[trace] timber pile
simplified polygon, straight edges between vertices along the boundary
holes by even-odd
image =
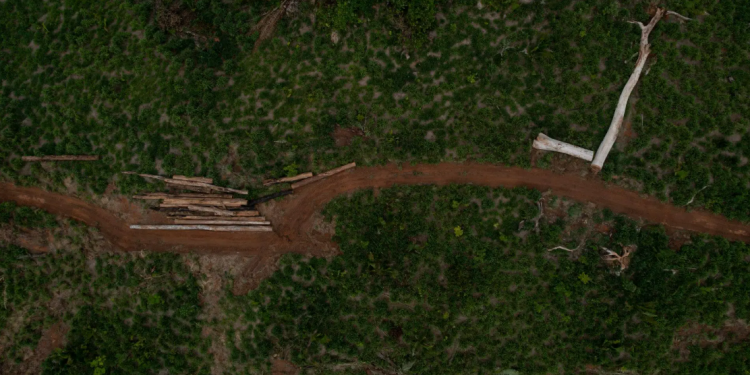
[[[168,193],[158,192],[135,195],[133,199],[156,201],[157,205],[154,209],[165,213],[172,218],[172,224],[160,225],[131,225],[130,229],[149,230],[197,230],[231,232],[269,232],[273,231],[270,223],[248,204],[248,199],[235,198],[232,193],[247,194],[247,191],[227,188],[212,185],[213,179],[201,177],[189,177],[176,175],[171,178],[153,175],[137,174],[145,178],[163,181],[174,190],[207,191],[203,193]],[[136,174],[131,172],[125,172],[129,174]]]
[[[235,198],[232,193],[247,195],[248,191],[215,186],[210,178],[175,175],[170,178],[161,176],[131,172],[122,172],[126,174],[137,175],[145,178],[162,181],[172,189],[196,191],[200,193],[167,193],[159,192],[136,195],[132,199],[158,201],[158,205],[155,209],[165,213],[172,218],[173,223],[166,225],[131,225],[130,229],[151,230],[197,230],[220,231],[273,231],[271,224],[254,209],[256,205],[275,198],[291,194],[295,189],[356,167],[356,163],[351,163],[314,176],[311,172],[289,177],[262,181],[264,186],[286,183],[291,183],[291,189],[284,190],[251,200]]]

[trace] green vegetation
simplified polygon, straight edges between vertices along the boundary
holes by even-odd
[[[4,372],[13,373],[37,346],[44,332],[57,322],[70,326],[65,347],[54,351],[43,365],[43,374],[113,374],[156,373],[165,368],[172,373],[208,373],[207,350],[210,343],[201,338],[200,309],[198,294],[200,289],[193,274],[187,271],[183,257],[172,254],[92,254],[83,252],[86,228],[74,223],[65,223],[66,232],[56,231],[55,238],[67,240],[68,248],[49,254],[35,255],[15,245],[0,243],[0,281],[2,289],[2,305],[0,309],[0,369]]]
[[[567,221],[540,222],[539,235],[533,230],[539,192],[522,189],[512,190],[465,186],[409,187],[388,189],[375,198],[372,191],[362,191],[349,198],[338,198],[327,207],[327,216],[337,218],[337,235],[344,254],[329,260],[291,255],[283,258],[281,269],[248,296],[231,298],[234,313],[250,325],[235,342],[230,342],[233,363],[239,368],[287,350],[296,364],[323,373],[343,363],[360,363],[347,373],[361,373],[364,366],[419,374],[486,373],[512,368],[522,374],[577,373],[589,365],[609,370],[630,369],[642,374],[712,374],[743,373],[749,370],[750,343],[731,341],[702,345],[680,330],[695,323],[719,329],[732,318],[747,319],[750,307],[746,292],[750,284],[750,249],[745,245],[699,235],[677,252],[668,247],[669,239],[661,227],[639,227],[632,221],[606,213],[589,212]],[[602,264],[597,250],[605,247],[619,252],[626,245],[638,245],[629,268],[618,275],[618,268]],[[564,243],[569,234],[571,244],[588,235],[585,250],[577,257],[563,251],[547,252],[548,248]],[[582,219],[612,226],[612,235],[586,232],[580,225]],[[681,340],[691,353],[685,362],[672,339]]]
[[[234,186],[259,187],[263,177],[282,177],[295,165],[297,171],[321,170],[355,161],[364,166],[394,161],[428,162],[473,160],[528,166],[530,141],[539,132],[594,150],[606,131],[619,93],[633,67],[639,32],[628,20],[648,21],[645,1],[588,0],[521,3],[515,0],[487,0],[479,10],[476,1],[299,1],[278,24],[274,36],[252,52],[259,35],[252,27],[281,1],[170,1],[132,0],[116,2],[32,0],[0,2],[0,174],[5,180],[60,189],[65,185],[100,194],[113,182],[114,192],[129,193],[146,185],[140,178],[116,174],[124,170],[158,173],[201,174]],[[661,4],[698,20],[682,24],[672,19],[659,24],[652,35],[652,56],[627,116],[627,135],[606,163],[602,177],[642,188],[644,192],[684,205],[698,192],[691,206],[703,206],[735,219],[750,220],[748,184],[750,76],[746,62],[750,46],[750,5],[747,1],[675,0]],[[92,153],[104,157],[96,163],[25,164],[19,155]],[[364,134],[347,147],[337,148],[331,133],[337,126],[360,129]],[[341,37],[336,45],[330,40],[333,30]]]
[[[2,202],[0,205],[0,224],[14,223],[17,226],[31,229],[46,228],[51,228],[57,226],[57,221],[55,216],[44,211],[28,207],[17,207],[14,202]]]
[[[14,245],[0,243],[0,278],[3,290],[3,307],[0,312],[0,368],[11,371],[36,347],[45,331],[58,322],[69,327],[66,346],[54,351],[43,364],[43,373],[50,374],[202,373],[210,373],[215,365],[223,366],[226,373],[268,373],[272,354],[285,357],[312,373],[329,373],[335,369],[357,375],[375,367],[392,372],[430,374],[459,373],[577,373],[589,368],[640,374],[708,374],[743,373],[750,370],[746,322],[750,316],[750,247],[698,234],[676,250],[662,227],[640,224],[625,218],[526,189],[493,189],[473,186],[419,187],[381,189],[377,198],[370,189],[334,200],[324,211],[328,219],[336,219],[336,239],[344,254],[328,259],[284,255],[279,270],[249,294],[236,296],[231,293],[234,275],[218,272],[221,288],[205,290],[207,276],[197,269],[194,255],[158,254],[115,254],[88,249],[94,231],[67,221],[54,228],[56,238],[66,239],[68,246],[39,258]],[[623,246],[637,245],[627,269],[605,264],[600,257],[601,248],[623,253]],[[547,250],[560,244],[573,249],[585,238],[581,253]],[[537,202],[543,198],[548,216],[538,217]],[[219,304],[205,302],[217,293],[224,294]]]
[[[116,2],[85,0],[0,0],[0,181],[89,194],[128,194],[146,188],[149,182],[117,172],[199,175],[259,193],[261,180],[326,169],[353,161],[365,166],[394,162],[476,161],[529,167],[531,140],[539,133],[595,150],[607,129],[621,89],[635,64],[639,31],[629,20],[648,21],[647,1],[583,0],[532,1],[486,0],[480,10],[475,0],[295,1],[268,40],[259,41],[258,22],[285,1],[131,0]],[[287,356],[310,372],[363,373],[370,366],[401,373],[580,373],[588,368],[647,374],[748,374],[750,347],[741,321],[749,320],[750,251],[746,245],[699,235],[675,251],[665,230],[548,197],[553,214],[537,218],[538,190],[451,186],[396,188],[338,198],[325,209],[329,219],[335,218],[342,255],[329,259],[284,256],[279,271],[246,296],[224,295],[218,317],[207,314],[201,274],[187,267],[192,255],[115,254],[91,248],[96,232],[30,208],[0,203],[0,228],[4,231],[49,231],[66,245],[41,257],[11,243],[0,242],[0,370],[13,373],[54,323],[68,325],[67,344],[44,360],[43,374],[210,373],[222,347],[230,354],[222,363],[230,373],[268,373],[270,354]],[[680,205],[706,208],[736,220],[750,221],[750,2],[743,0],[664,0],[657,3],[696,19],[688,24],[666,19],[651,33],[652,55],[627,112],[625,131],[601,173],[603,178]],[[21,155],[97,154],[100,162],[24,163]],[[599,251],[605,248],[621,253],[627,245],[638,246],[626,271],[601,262]],[[350,146],[337,147],[333,133],[338,127],[358,129]],[[543,155],[536,166],[553,169],[560,156]],[[573,249],[583,240],[580,254],[546,250],[560,244]],[[204,328],[224,334],[224,339],[203,335]]]

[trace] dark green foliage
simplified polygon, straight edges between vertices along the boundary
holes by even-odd
[[[750,304],[745,292],[750,285],[750,250],[746,245],[700,236],[677,252],[668,248],[669,239],[660,227],[640,227],[628,219],[615,216],[613,236],[590,236],[581,256],[573,259],[564,251],[550,252],[546,249],[562,243],[561,233],[568,223],[541,224],[541,236],[520,221],[536,217],[539,192],[522,189],[509,190],[467,186],[442,187],[399,187],[381,191],[376,199],[370,190],[334,200],[326,209],[327,217],[336,217],[338,241],[344,254],[327,261],[289,255],[283,259],[281,269],[245,298],[237,299],[248,322],[260,320],[261,324],[243,333],[236,359],[264,360],[279,347],[291,347],[292,359],[300,365],[323,371],[341,361],[342,356],[393,372],[406,368],[420,374],[488,373],[498,369],[516,369],[523,373],[580,373],[586,364],[613,370],[625,368],[644,373],[724,373],[728,368],[705,370],[724,363],[735,374],[750,370],[746,360],[750,347],[745,341],[704,351],[696,343],[687,345],[691,353],[686,363],[671,343],[680,329],[694,323],[721,328],[733,308],[735,318],[748,319]],[[601,262],[597,249],[603,246],[621,252],[620,244],[638,246],[629,268],[619,275]],[[571,224],[587,214],[577,213]],[[499,199],[508,203],[482,204]]]
[[[2,202],[0,205],[0,223],[12,223],[19,227],[27,228],[31,229],[56,227],[58,224],[55,216],[42,210],[36,209],[29,207],[17,207],[14,202]]]

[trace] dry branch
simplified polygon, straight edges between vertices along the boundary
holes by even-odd
[[[630,261],[630,255],[635,251],[636,247],[635,245],[630,245],[628,246],[623,246],[623,253],[624,254],[620,255],[613,251],[606,248],[602,247],[603,251],[602,258],[606,263],[613,264],[618,263],[620,266],[620,272],[628,268]]]
[[[270,225],[270,222],[266,221],[247,221],[211,220],[192,220],[176,219],[174,224],[199,225],[261,225]]]
[[[534,141],[532,147],[540,150],[560,152],[569,155],[588,161],[592,161],[594,155],[593,151],[589,150],[564,142],[553,139],[542,133],[539,133],[538,137]]]
[[[659,8],[647,26],[639,22],[630,22],[638,25],[641,29],[641,34],[639,50],[639,56],[634,69],[628,81],[622,91],[608,131],[596,152],[595,156],[591,165],[591,168],[595,173],[601,170],[605,161],[615,142],[623,121],[628,101],[631,94],[639,79],[648,57],[650,53],[649,35],[659,21],[665,15],[665,9]]]
[[[276,184],[282,183],[293,182],[306,179],[314,176],[312,172],[308,172],[291,177],[287,177],[278,179],[271,179],[263,181],[263,185],[266,186],[270,186]]]
[[[40,156],[42,157],[34,156],[22,156],[22,161],[33,162],[58,161],[94,161],[99,160],[100,157],[97,155],[53,155],[49,156]]]
[[[328,171],[320,174],[308,179],[295,183],[291,185],[292,189],[295,189],[320,180],[325,178],[342,172],[352,168],[356,167],[356,163],[351,163]]]
[[[130,229],[145,230],[195,230],[210,231],[233,232],[240,232],[244,231],[249,232],[271,232],[274,230],[269,226],[220,226],[198,225],[130,225]]]
[[[174,175],[172,178],[176,180],[190,181],[195,182],[210,184],[212,184],[214,179],[202,177],[190,177],[179,175]]]
[[[209,191],[213,190],[228,193],[233,193],[247,195],[249,191],[245,190],[240,190],[217,186],[209,184],[197,182],[181,180],[177,180],[161,176],[146,174],[141,174],[133,172],[121,172],[124,174],[138,175],[142,177],[155,179],[163,181],[168,184],[180,186],[182,188],[190,190],[197,189],[200,191],[204,190]]]

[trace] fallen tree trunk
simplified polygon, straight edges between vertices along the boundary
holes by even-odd
[[[195,230],[210,231],[233,232],[272,232],[273,228],[269,226],[220,226],[198,225],[130,225],[130,229],[143,230]]]
[[[124,174],[138,175],[145,178],[150,178],[159,180],[163,181],[168,184],[172,185],[176,185],[182,187],[186,189],[199,189],[199,191],[206,190],[212,190],[229,193],[234,193],[238,194],[247,195],[249,191],[216,186],[209,184],[197,182],[181,180],[177,180],[161,176],[155,175],[145,174],[141,174],[133,172],[121,172]]]
[[[248,201],[244,200],[235,199],[229,200],[200,200],[202,201],[194,200],[166,199],[158,206],[168,208],[173,207],[183,207],[188,208],[188,206],[200,206],[227,207],[239,207],[245,204]]]
[[[174,175],[171,179],[179,180],[197,182],[199,183],[212,184],[214,179],[202,177],[190,177],[179,175]]]
[[[218,216],[235,216],[236,212],[210,207],[202,207],[194,205],[188,205],[187,208],[191,211],[211,213]]]
[[[291,186],[292,189],[296,189],[306,185],[320,180],[325,178],[345,171],[352,168],[356,167],[356,163],[351,163],[328,171],[315,176],[316,177],[309,178],[293,184]]]
[[[254,207],[258,204],[260,204],[279,197],[288,195],[293,193],[293,190],[285,190],[283,191],[282,191],[271,194],[258,198],[251,200],[248,202],[248,206],[253,207]]]
[[[594,152],[571,144],[553,139],[542,133],[539,133],[538,137],[534,140],[532,148],[548,151],[553,151],[563,153],[569,155],[591,162],[594,156]]]
[[[49,156],[22,156],[22,161],[33,162],[58,161],[95,161],[100,159],[100,156],[96,155],[51,155]]]
[[[631,94],[638,81],[645,64],[650,53],[649,35],[659,21],[665,15],[665,10],[659,7],[648,25],[644,26],[641,22],[630,22],[638,25],[641,29],[641,34],[638,59],[634,70],[622,91],[608,131],[596,152],[595,156],[591,165],[591,169],[596,173],[602,169],[604,163],[616,140],[623,121],[628,101]]]
[[[193,216],[187,215],[189,216],[182,216],[174,219],[185,220],[197,220],[220,221],[238,221],[259,222],[266,221],[265,217],[261,216],[249,217],[229,217],[207,216]]]
[[[142,195],[136,195],[132,197],[133,199],[148,200],[172,199],[175,198],[205,198],[226,199],[230,199],[234,197],[230,194],[212,194],[190,193],[177,194],[157,193],[150,193]]]
[[[263,185],[266,186],[270,186],[275,184],[291,182],[302,180],[313,177],[313,173],[312,172],[308,172],[291,177],[287,177],[278,179],[272,179],[263,181]]]
[[[240,221],[218,220],[192,220],[176,219],[174,224],[197,225],[259,225],[270,225],[270,222],[266,221]]]

